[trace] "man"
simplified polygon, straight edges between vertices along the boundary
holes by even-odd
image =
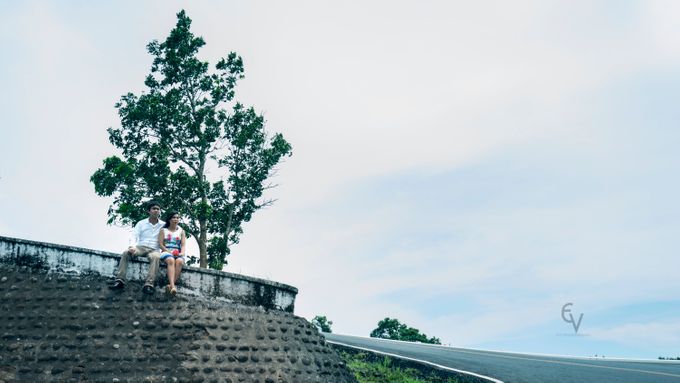
[[[129,248],[121,254],[118,272],[115,281],[110,287],[112,289],[123,289],[125,286],[125,279],[129,257],[141,256],[149,258],[149,271],[142,291],[147,294],[152,294],[155,280],[159,267],[160,253],[159,249],[158,236],[164,222],[159,219],[161,211],[160,204],[154,201],[148,201],[147,207],[149,218],[139,221],[135,226],[130,239]]]

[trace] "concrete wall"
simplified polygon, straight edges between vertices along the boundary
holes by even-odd
[[[76,274],[53,271],[40,267],[17,266],[8,262],[0,265],[0,383],[29,382],[108,382],[191,383],[195,382],[236,383],[357,383],[342,360],[311,323],[291,313],[180,294],[173,296],[157,290],[151,295],[141,293],[141,283],[131,283],[123,290],[109,290],[105,283],[105,278],[95,273]],[[102,261],[92,254],[92,263]]]
[[[298,291],[295,287],[271,281],[226,272],[189,267],[184,267],[179,284],[179,294],[192,295],[238,303],[250,306],[261,306],[265,308],[293,312],[295,298]],[[63,273],[79,274],[84,273],[96,273],[107,276],[113,275],[118,263],[120,254],[111,253],[88,249],[0,236],[0,262],[12,265],[54,270]],[[143,281],[147,275],[148,261],[143,258],[132,260],[128,266],[128,281]],[[160,274],[164,276],[166,269],[162,268]]]

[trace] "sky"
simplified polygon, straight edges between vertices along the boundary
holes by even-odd
[[[293,145],[293,155],[280,164],[267,198],[277,199],[275,205],[257,212],[232,251],[226,270],[297,286],[296,314],[305,317],[328,316],[336,333],[367,336],[379,320],[390,316],[454,346],[567,355],[652,358],[680,355],[680,227],[679,218],[680,118],[680,3],[669,1],[425,1],[267,1],[98,1],[0,1],[0,85],[0,235],[119,252],[127,246],[127,229],[105,225],[110,198],[98,197],[89,179],[105,157],[116,154],[105,129],[119,124],[114,104],[125,92],[141,93],[152,61],[145,44],[166,38],[182,8],[193,21],[192,31],[207,41],[199,56],[213,64],[233,50],[243,57],[246,77],[236,88],[236,99],[265,115],[268,132],[280,132]],[[561,317],[566,303],[575,319],[583,314],[578,333]]]

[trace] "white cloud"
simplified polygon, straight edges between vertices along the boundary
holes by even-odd
[[[616,326],[595,328],[590,331],[593,337],[597,339],[613,341],[619,343],[641,347],[648,347],[652,346],[663,347],[674,347],[680,344],[680,320],[676,319],[669,319],[669,320],[645,322],[643,323],[628,323]],[[665,355],[674,357],[677,355]]]

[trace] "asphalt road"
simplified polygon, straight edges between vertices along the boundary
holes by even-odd
[[[363,348],[420,360],[455,369],[471,372],[507,383],[661,383],[680,382],[680,362],[674,361],[603,359],[550,356],[488,351],[412,343],[323,333],[328,342]]]

